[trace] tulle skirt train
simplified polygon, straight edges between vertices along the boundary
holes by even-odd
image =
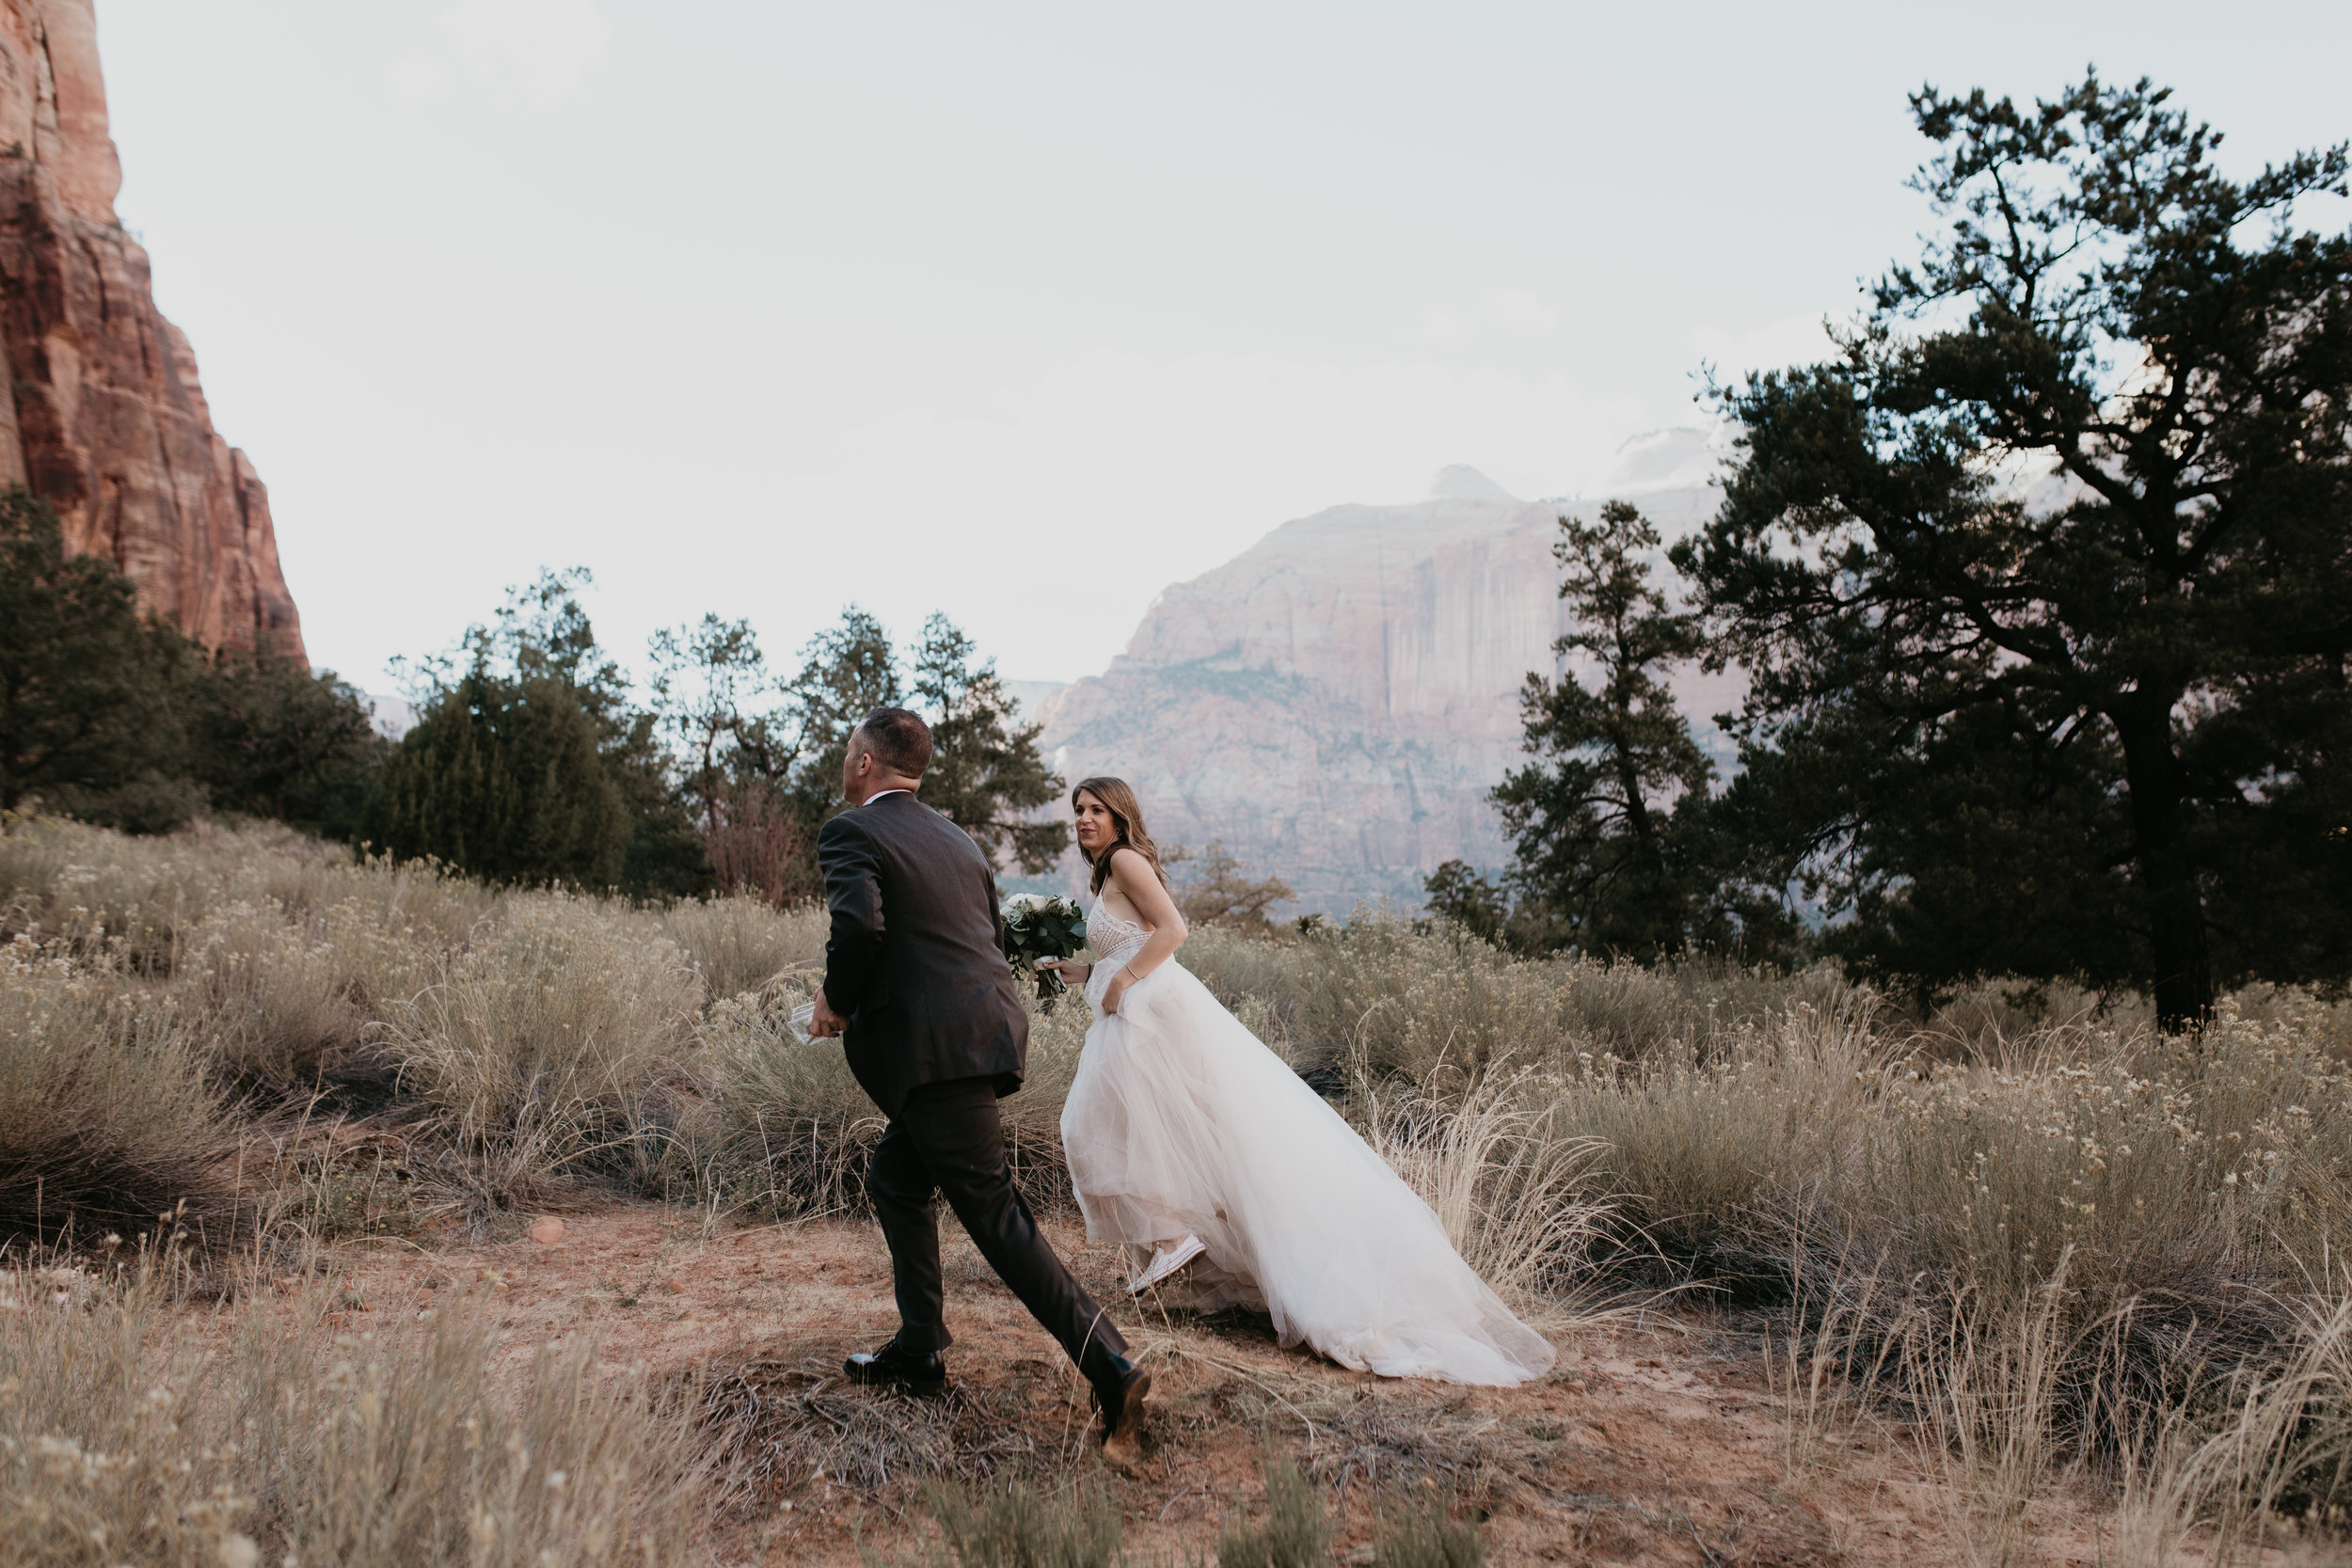
[[[1155,1246],[1197,1235],[1207,1250],[1185,1276],[1200,1307],[1244,1305],[1268,1312],[1283,1344],[1306,1343],[1345,1367],[1389,1375],[1511,1386],[1545,1372],[1555,1360],[1550,1344],[1519,1322],[1455,1252],[1435,1214],[1343,1118],[1175,961],[1166,962],[1125,992],[1119,1014],[1100,1017],[1101,992],[1121,959],[1106,955],[1087,990],[1098,1011],[1062,1115],[1063,1146],[1091,1241],[1127,1245],[1139,1263]]]

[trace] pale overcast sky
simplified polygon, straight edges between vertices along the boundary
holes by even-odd
[[[1414,499],[1440,465],[1468,462],[1529,498],[1593,484],[1621,440],[1659,425],[1699,422],[1692,372],[1811,357],[1820,328],[1929,219],[1902,181],[1922,154],[1903,100],[1923,79],[2031,97],[2101,70],[2172,83],[2241,167],[2352,133],[2352,7],[2334,4],[1627,5],[988,5],[695,0],[99,1],[103,56],[126,178],[119,210],[151,250],[160,304],[193,338],[217,424],[261,468],[313,658],[381,691],[387,657],[440,648],[543,563],[591,566],[599,632],[633,660],[651,628],[714,611],[752,617],[777,657],[854,599],[903,636],[944,609],[1016,678],[1066,679],[1101,669],[1159,588],[1218,564],[1280,521],[1339,502]]]

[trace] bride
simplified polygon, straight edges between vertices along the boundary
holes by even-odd
[[[1345,1367],[1385,1374],[1509,1386],[1542,1374],[1555,1360],[1550,1345],[1517,1319],[1454,1250],[1435,1214],[1328,1105],[1172,958],[1187,936],[1131,786],[1117,778],[1094,777],[1073,790],[1075,832],[1097,896],[1087,929],[1097,962],[1041,961],[1084,988],[1096,1015],[1061,1119],[1065,1152],[1091,1242],[1122,1243],[1136,1267],[1132,1289],[1137,1294],[1189,1267],[1197,1307],[1246,1306],[1269,1312],[1283,1345],[1304,1341]]]

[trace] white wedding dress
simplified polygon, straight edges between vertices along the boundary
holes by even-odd
[[[1090,1241],[1126,1245],[1139,1267],[1156,1246],[1195,1235],[1206,1248],[1187,1280],[1203,1310],[1240,1304],[1269,1312],[1282,1344],[1304,1342],[1349,1369],[1478,1385],[1513,1386],[1544,1373],[1555,1361],[1551,1345],[1519,1322],[1455,1252],[1436,1215],[1322,1098],[1218,1003],[1199,979],[1171,958],[1128,989],[1115,1016],[1100,1010],[1106,985],[1146,939],[1142,926],[1115,918],[1098,903],[1089,915],[1088,939],[1099,957],[1086,992],[1096,1012],[1060,1122],[1065,1152]]]

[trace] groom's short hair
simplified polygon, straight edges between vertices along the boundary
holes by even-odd
[[[918,715],[903,707],[886,706],[871,711],[856,728],[877,759],[894,774],[920,779],[931,761],[933,744],[930,728]]]

